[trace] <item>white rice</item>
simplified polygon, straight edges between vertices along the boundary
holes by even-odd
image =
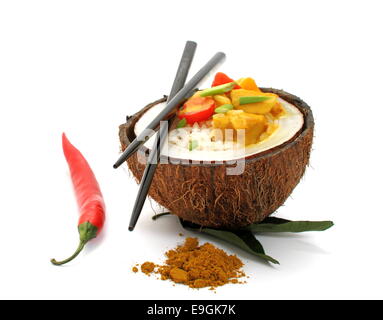
[[[203,124],[204,125],[199,126],[197,122],[192,126],[188,126],[183,128],[177,129],[172,130],[169,134],[169,144],[177,146],[184,149],[188,150],[191,142],[196,142],[196,146],[193,150],[204,151],[220,151],[231,150],[235,147],[233,141],[226,141],[219,140],[215,141],[214,136],[214,129]]]

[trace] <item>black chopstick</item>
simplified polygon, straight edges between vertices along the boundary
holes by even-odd
[[[132,141],[122,154],[113,167],[117,168],[129,158],[133,153],[137,151],[142,144],[150,137],[149,131],[153,135],[153,131],[159,126],[161,120],[163,120],[172,113],[177,106],[185,100],[203,79],[215,67],[224,60],[225,54],[221,52],[218,52],[204,65],[182,89],[176,94],[174,98],[168,101],[167,105],[158,115],[147,127],[141,134]]]
[[[129,228],[130,231],[133,231],[139,217],[147,195],[154,174],[160,157],[162,147],[168,132],[168,126],[160,126],[160,129],[156,136],[153,146],[148,158],[146,167],[141,180],[139,189],[134,206],[131,217]],[[183,53],[168,99],[169,101],[183,88],[194,56],[197,44],[191,41],[188,41],[185,46]]]

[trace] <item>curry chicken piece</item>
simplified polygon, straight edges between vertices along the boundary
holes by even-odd
[[[266,117],[262,115],[247,113],[242,110],[231,110],[224,114],[215,114],[213,117],[213,127],[217,129],[234,129],[234,140],[238,140],[241,141],[240,130],[244,129],[245,145],[257,143],[260,139],[261,135],[267,131],[269,125]]]

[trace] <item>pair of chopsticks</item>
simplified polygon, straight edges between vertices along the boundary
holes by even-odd
[[[142,146],[149,137],[147,132],[153,132],[159,125],[161,121],[166,121],[171,122],[173,119],[167,120],[185,99],[189,97],[192,92],[205,77],[224,60],[225,54],[221,52],[217,53],[184,85],[194,56],[197,44],[191,41],[187,41],[183,53],[167,102],[166,106],[146,128],[151,130],[145,130],[132,141],[122,154],[113,167],[117,168],[123,163]],[[142,177],[137,197],[134,206],[128,230],[133,231],[137,222],[148,193],[161,153],[162,148],[167,137],[169,125],[160,127],[159,132],[157,133],[153,147],[150,152],[145,170]]]

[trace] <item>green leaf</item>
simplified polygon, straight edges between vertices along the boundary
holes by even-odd
[[[180,120],[177,125],[176,128],[182,128],[186,126],[187,122],[185,118],[184,118]]]
[[[263,101],[271,99],[271,97],[265,96],[248,96],[246,97],[240,97],[239,99],[239,103],[240,105],[254,103],[263,102]]]
[[[295,233],[311,231],[323,231],[328,229],[335,224],[331,221],[291,221],[284,219],[273,217],[269,217],[262,221],[262,222],[250,225],[245,228],[253,232],[293,232]]]
[[[221,106],[216,108],[215,111],[215,113],[226,113],[228,111],[233,109],[235,107],[231,104],[225,104]]]
[[[193,140],[189,142],[189,151],[191,151],[198,147],[198,141],[194,140]]]
[[[219,230],[211,228],[202,227],[188,222],[184,220],[180,219],[181,224],[184,228],[189,229],[207,234],[227,242],[238,247],[247,252],[251,254],[267,261],[271,262],[275,264],[279,264],[279,262],[266,254],[261,244],[255,237],[250,230],[238,230],[234,231],[224,230]]]

